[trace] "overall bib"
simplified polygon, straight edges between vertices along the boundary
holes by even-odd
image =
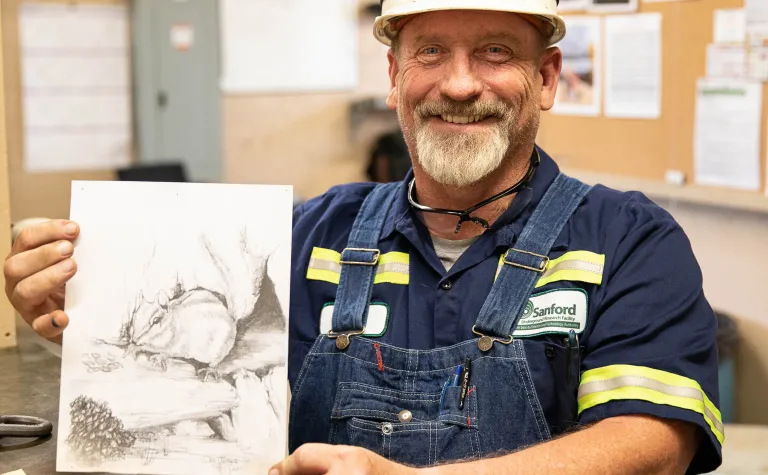
[[[377,185],[364,202],[356,218],[347,247],[341,254],[342,269],[335,302],[331,332],[317,338],[305,359],[293,388],[289,430],[289,448],[290,452],[307,442],[354,445],[366,448],[396,462],[419,466],[483,457],[492,453],[508,452],[549,439],[551,433],[535,390],[523,340],[511,337],[540,274],[546,267],[550,248],[563,227],[591,187],[561,174],[549,188],[516,241],[504,255],[502,266],[472,330],[476,337],[452,346],[428,350],[403,349],[363,336],[379,253],[377,247],[382,225],[398,190],[399,183]],[[576,417],[576,390],[578,383],[578,346],[576,342],[574,358],[568,354],[570,379],[563,387],[562,408],[557,419],[574,422]],[[462,384],[453,384],[457,366],[466,364],[470,363],[469,383],[462,399]]]

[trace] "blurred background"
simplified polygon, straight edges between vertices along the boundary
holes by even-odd
[[[389,88],[385,47],[372,38],[372,23],[379,10],[379,0],[1,0],[2,88],[1,141],[8,157],[0,165],[0,222],[19,227],[36,218],[68,217],[71,180],[131,180],[293,184],[297,203],[317,195],[336,184],[363,180],[386,181],[401,179],[411,165],[394,113],[383,105]],[[644,192],[672,213],[687,231],[703,271],[706,295],[721,316],[721,397],[724,422],[768,426],[768,282],[768,218],[765,84],[768,79],[768,0],[560,0],[570,33],[562,43],[564,66],[555,109],[544,114],[537,142],[569,173],[588,182]],[[0,312],[0,347],[16,347],[20,333],[4,300]],[[0,250],[7,255],[10,237]]]

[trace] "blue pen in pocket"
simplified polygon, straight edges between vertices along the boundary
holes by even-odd
[[[439,414],[443,414],[443,406],[445,395],[447,389],[452,383],[452,378],[448,377],[447,381],[444,383],[441,395],[439,406]]]
[[[454,386],[458,386],[460,381],[461,374],[463,369],[463,365],[459,365],[456,369],[455,375],[453,381],[451,385]]]

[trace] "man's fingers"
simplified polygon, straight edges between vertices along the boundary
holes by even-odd
[[[51,339],[59,336],[68,325],[69,319],[67,315],[61,310],[57,310],[48,314],[38,317],[31,322],[31,325],[35,332],[45,338]]]
[[[76,272],[76,264],[73,259],[67,258],[30,276],[25,278],[17,283],[10,293],[10,298],[12,302],[18,308],[29,308],[40,304],[56,290],[65,284]]]
[[[58,240],[72,240],[76,238],[79,232],[79,226],[74,222],[67,220],[52,220],[27,227],[21,231],[14,242],[12,251],[12,255],[27,251]]]
[[[324,444],[305,444],[300,447],[291,455],[270,470],[269,475],[321,475],[326,474],[338,457],[338,447]]]
[[[7,285],[11,289],[17,285],[20,281],[37,273],[73,255],[74,247],[72,242],[65,240],[60,240],[55,242],[46,244],[34,249],[10,256],[5,263],[4,268],[4,272]]]

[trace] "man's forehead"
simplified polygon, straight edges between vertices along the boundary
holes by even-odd
[[[420,42],[439,39],[446,36],[457,36],[461,35],[482,38],[503,38],[518,43],[522,43],[525,37],[536,31],[540,35],[548,35],[552,33],[547,23],[531,15],[473,10],[454,10],[429,12],[405,16],[391,20],[392,28],[400,36],[404,29],[409,29],[409,41]],[[450,15],[461,17],[462,27],[459,31],[444,20]]]

